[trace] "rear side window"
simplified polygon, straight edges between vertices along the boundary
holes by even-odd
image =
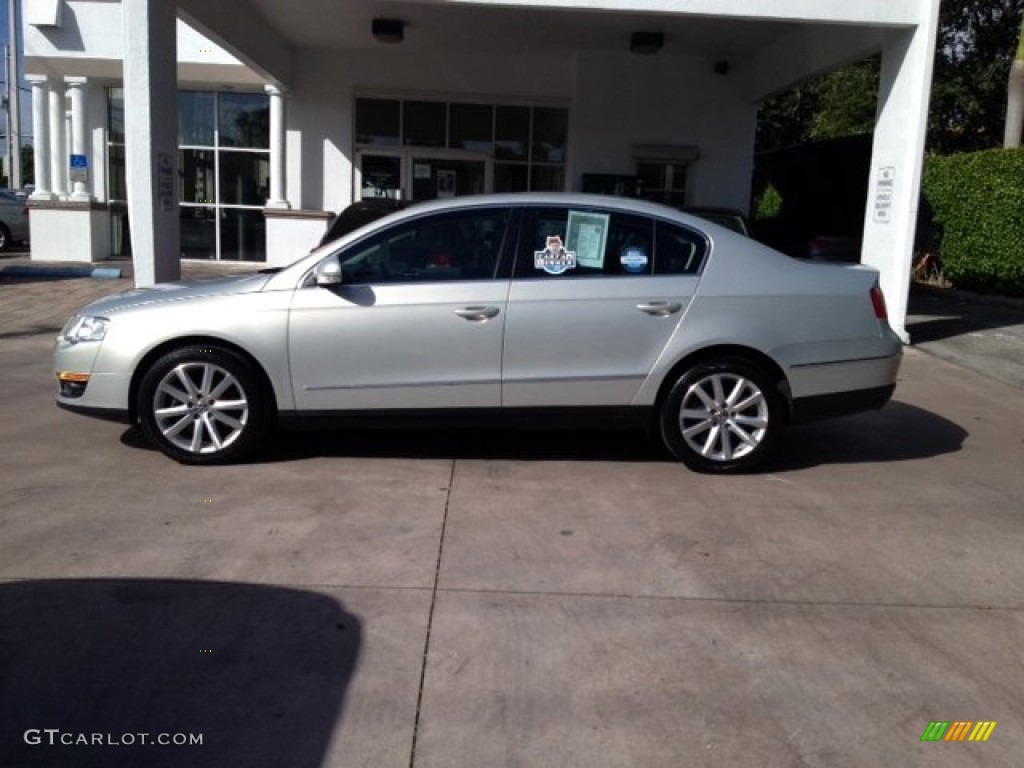
[[[529,208],[524,212],[522,230],[516,259],[515,276],[519,278],[543,278],[562,279],[576,277],[618,276],[639,276],[652,274],[654,258],[654,222],[644,217],[592,209],[553,207],[549,208]]]
[[[708,247],[706,238],[697,232],[659,220],[657,224],[655,274],[664,275],[692,275],[700,273],[707,255]]]

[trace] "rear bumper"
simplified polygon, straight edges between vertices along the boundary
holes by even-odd
[[[896,384],[892,383],[884,386],[793,399],[791,413],[791,423],[797,424],[880,409],[892,398]]]

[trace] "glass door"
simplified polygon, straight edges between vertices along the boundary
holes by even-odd
[[[490,157],[474,153],[453,151],[393,150],[389,151],[364,151],[357,155],[355,186],[357,199],[386,198],[420,201],[486,193],[493,190],[493,165]]]

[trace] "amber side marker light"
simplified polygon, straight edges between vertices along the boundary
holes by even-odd
[[[78,373],[62,371],[57,372],[57,377],[60,382],[77,383],[88,383],[90,375],[85,373]]]

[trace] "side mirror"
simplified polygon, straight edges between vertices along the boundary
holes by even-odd
[[[342,270],[340,262],[336,256],[332,256],[321,262],[314,270],[315,281],[317,285],[323,287],[337,285],[342,283]]]

